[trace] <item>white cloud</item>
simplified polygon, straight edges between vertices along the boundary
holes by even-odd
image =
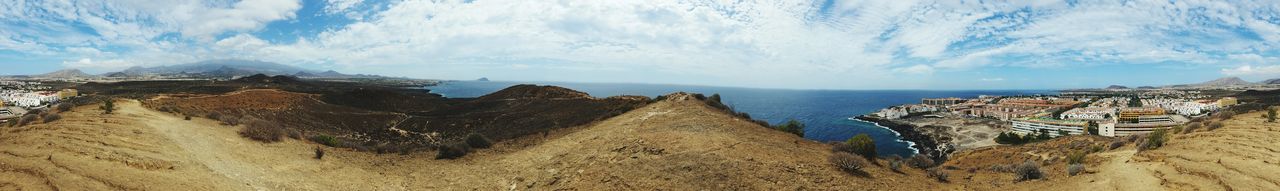
[[[326,5],[324,9],[325,13],[329,14],[333,14],[344,13],[351,9],[362,2],[364,0],[326,0]]]
[[[1245,65],[1234,68],[1225,68],[1221,70],[1221,74],[1229,76],[1238,76],[1261,77],[1270,77],[1268,78],[1280,77],[1280,65],[1268,65],[1255,67],[1250,65]]]
[[[88,58],[83,58],[78,60],[72,61],[63,61],[62,65],[67,68],[85,69],[96,70],[119,70],[134,66],[134,64],[123,60],[106,60],[94,61]]]
[[[931,74],[934,72],[934,68],[930,66],[926,65],[914,65],[914,66],[899,68],[894,69],[895,72],[910,74],[924,75]]]
[[[998,81],[1002,81],[1006,80],[1004,78],[996,77],[994,78],[983,78],[979,79],[980,81],[991,82]]]

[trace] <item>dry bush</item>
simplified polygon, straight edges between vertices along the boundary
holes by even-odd
[[[889,165],[888,165],[891,170],[895,172],[902,173],[901,168],[903,163],[905,162],[904,159],[897,155],[893,155],[888,159],[889,161]]]
[[[829,161],[839,169],[847,173],[854,174],[864,174],[861,169],[866,166],[866,162],[861,157],[853,155],[854,154],[843,152],[836,152],[831,156],[829,157]]]
[[[471,148],[488,148],[492,146],[493,144],[491,140],[485,136],[481,134],[477,133],[471,133],[466,136],[465,141]]]
[[[59,114],[53,113],[55,114],[49,114],[43,117],[42,116],[43,122],[44,123],[48,123],[62,119],[62,118]]]
[[[1027,161],[1022,164],[1017,166],[1015,170],[1016,175],[1018,181],[1023,181],[1043,178],[1043,174],[1040,170],[1040,166],[1035,162],[1031,161]]]
[[[268,143],[281,141],[286,134],[285,129],[279,125],[265,120],[253,120],[246,124],[245,128],[240,131],[241,136],[254,140]]]
[[[1070,154],[1067,157],[1068,164],[1079,164],[1084,162],[1085,158],[1088,154],[1084,152],[1074,152]]]
[[[1212,131],[1223,127],[1225,125],[1221,122],[1217,121],[1209,123],[1206,127],[1207,127],[1207,130]]]
[[[1112,141],[1109,145],[1109,150],[1113,150],[1124,146],[1126,143],[1122,140],[1114,140],[1116,141]]]
[[[931,168],[927,170],[927,177],[933,178],[939,182],[949,182],[948,179],[948,175],[944,170],[934,167],[936,168]]]
[[[912,167],[920,169],[927,169],[934,166],[935,162],[933,160],[926,156],[922,154],[918,154],[908,159],[908,164]]]
[[[289,130],[288,132],[288,136],[293,139],[300,140],[301,140],[304,138],[303,133],[299,130]]]
[[[320,147],[316,147],[314,150],[315,155],[314,158],[318,160],[322,159],[325,154],[325,151]]]
[[[55,107],[58,112],[63,112],[70,111],[73,107],[73,105],[69,103],[59,103],[61,104],[57,104]]]
[[[1180,133],[1184,134],[1193,132],[1198,129],[1202,127],[1202,124],[1197,122],[1193,122],[1186,125],[1186,126]]]
[[[20,127],[28,125],[36,121],[39,115],[35,114],[27,114],[18,119],[17,126]]]
[[[233,116],[222,116],[219,118],[220,124],[228,126],[235,126],[240,124],[241,123],[241,119]]]
[[[1016,171],[1016,165],[1007,165],[995,164],[997,165],[992,165],[988,170],[995,172],[1010,173]]]
[[[1073,165],[1069,165],[1067,169],[1068,173],[1070,176],[1074,176],[1084,171],[1085,168],[1083,164],[1071,164]]]
[[[465,143],[457,142],[446,144],[439,146],[438,151],[438,155],[437,153],[436,159],[453,159],[460,158],[466,155],[469,149]]]
[[[337,138],[333,136],[327,135],[317,135],[312,137],[311,136],[311,141],[324,145],[332,147],[338,147],[343,146],[343,142]]]
[[[213,112],[207,113],[205,117],[209,119],[216,120],[220,120],[222,116],[223,115],[219,112],[215,112],[217,111]]]
[[[1222,111],[1218,113],[1215,115],[1218,119],[1222,120],[1226,120],[1232,118],[1232,117],[1237,114],[1235,112],[1230,110],[1225,110],[1227,111]]]

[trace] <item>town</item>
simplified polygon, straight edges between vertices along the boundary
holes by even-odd
[[[46,109],[64,100],[79,96],[79,92],[75,89],[67,88],[57,88],[58,84],[51,84],[40,81],[34,81],[26,80],[22,81],[12,80],[0,80],[0,123],[7,123],[16,119],[26,114],[30,111]]]
[[[1237,99],[1212,90],[1184,89],[1143,89],[1107,90],[1096,89],[1092,90],[1067,90],[1055,95],[1000,96],[979,96],[975,98],[923,98],[920,103],[889,107],[870,114],[874,118],[913,125],[917,127],[934,126],[952,126],[952,134],[940,136],[956,138],[953,147],[972,148],[996,144],[990,140],[996,134],[1012,133],[1022,136],[1033,136],[1046,135],[1050,137],[1087,134],[1111,137],[1118,137],[1150,133],[1159,129],[1167,129],[1188,124],[1211,113],[1239,104]]]

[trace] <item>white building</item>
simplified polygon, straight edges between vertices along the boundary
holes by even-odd
[[[1117,110],[1116,108],[1108,107],[1086,107],[1082,108],[1075,108],[1062,113],[1062,119],[1066,119],[1085,120],[1104,120],[1111,117],[1114,117]]]
[[[1024,135],[1037,134],[1041,132],[1045,132],[1051,136],[1055,137],[1059,136],[1059,132],[1065,132],[1070,135],[1076,135],[1085,134],[1085,127],[1089,125],[1087,121],[1073,120],[1060,120],[1033,118],[1011,119],[1014,132]]]

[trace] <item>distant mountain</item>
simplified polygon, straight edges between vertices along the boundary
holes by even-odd
[[[1264,84],[1280,84],[1280,78],[1275,78],[1277,79],[1270,79],[1259,82],[1259,83]]]
[[[1214,86],[1227,86],[1250,85],[1255,84],[1241,79],[1237,77],[1225,77],[1206,82],[1195,84],[1193,86],[1205,87]]]
[[[155,67],[146,68],[142,67],[133,67],[120,72],[129,75],[154,75],[177,74],[181,73],[200,74],[212,76],[243,76],[256,74],[279,75],[286,75],[310,71],[297,67],[270,62],[243,60],[232,60],[210,60],[193,63]]]
[[[1107,89],[1129,89],[1128,87],[1119,85],[1111,85],[1107,87],[1105,88]]]
[[[1141,86],[1137,87],[1137,89],[1157,89],[1156,87],[1150,86]]]
[[[485,82],[490,81],[487,77],[483,77],[478,79],[475,81]]]
[[[44,74],[36,75],[31,77],[42,78],[92,78],[97,76],[88,74],[81,71],[77,69],[64,69]]]

